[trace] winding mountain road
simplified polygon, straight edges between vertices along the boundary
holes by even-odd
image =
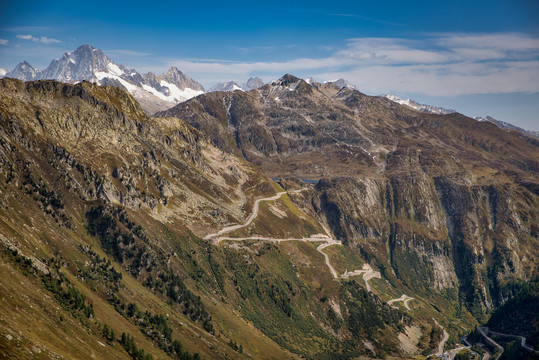
[[[496,332],[490,330],[487,332],[489,332],[494,335],[501,336],[513,337],[520,338],[521,342],[521,347],[522,347],[528,350],[533,351],[536,353],[539,353],[539,351],[538,351],[527,345],[526,344],[526,337],[520,336],[518,335],[508,334]]]
[[[440,357],[441,357],[443,353],[443,349],[445,345],[445,344],[449,338],[449,334],[445,331],[444,327],[439,324],[435,319],[433,319],[437,326],[438,325],[443,331],[443,336],[438,346],[438,351],[433,355]]]
[[[309,189],[307,188],[302,188],[302,189],[290,191],[286,191],[280,192],[275,195],[271,197],[259,199],[255,200],[254,206],[253,207],[253,211],[251,215],[244,224],[239,224],[226,227],[222,229],[217,233],[208,235],[202,239],[209,240],[214,238],[223,234],[237,230],[246,227],[258,216],[260,203],[262,201],[273,201],[279,199],[283,194],[290,193],[298,193]]]
[[[367,289],[370,293],[371,289],[368,280],[374,277],[381,278],[380,272],[374,271],[369,264],[364,264],[362,270],[357,270],[350,272],[346,271],[344,274],[339,276],[337,272],[330,262],[329,257],[323,250],[329,246],[338,245],[342,245],[341,241],[334,239],[324,234],[315,234],[308,238],[276,238],[256,236],[237,238],[233,237],[221,236],[227,233],[249,226],[258,215],[260,207],[260,202],[265,201],[273,201],[278,199],[283,195],[287,193],[298,193],[309,189],[303,188],[296,190],[279,192],[275,195],[267,198],[263,198],[255,200],[252,213],[245,223],[228,226],[222,229],[216,233],[207,235],[202,239],[211,241],[213,245],[218,245],[222,241],[245,241],[249,240],[264,241],[275,243],[289,241],[322,242],[322,244],[317,247],[317,251],[323,255],[326,263],[332,275],[336,279],[346,279],[352,276],[362,275]]]
[[[484,338],[496,347],[500,349],[501,351],[501,353],[493,360],[498,360],[501,356],[503,354],[504,348],[499,344],[491,338],[488,335],[489,330],[488,327],[478,327],[477,329]],[[486,333],[485,331],[486,329]]]
[[[411,310],[408,304],[408,303],[410,300],[414,300],[414,298],[403,294],[400,298],[388,300],[390,301],[386,302],[390,305],[391,305],[395,302],[403,301],[404,305],[407,310]],[[397,307],[391,306],[395,308]]]

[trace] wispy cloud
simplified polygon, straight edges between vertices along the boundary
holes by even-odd
[[[52,38],[51,38],[44,36],[39,37],[35,37],[31,35],[30,35],[19,34],[15,36],[19,39],[26,40],[32,40],[32,41],[41,43],[46,44],[60,43],[62,41]]]
[[[0,39],[0,45],[7,45],[9,42],[9,40],[5,39]]]
[[[243,80],[252,75],[264,76],[266,80],[274,79],[286,73],[293,73],[299,76],[313,75],[317,80],[326,80],[334,78],[343,77],[354,83],[363,91],[375,94],[391,91],[412,92],[440,96],[453,96],[469,94],[520,92],[539,93],[539,39],[528,35],[511,33],[495,34],[452,34],[433,34],[420,40],[413,40],[397,38],[359,38],[349,39],[344,47],[335,50],[328,56],[320,58],[301,58],[280,62],[235,62],[215,60],[210,61],[186,59],[163,59],[163,66],[173,65],[205,83],[227,80]]]

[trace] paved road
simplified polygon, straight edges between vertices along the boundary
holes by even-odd
[[[539,353],[539,351],[537,351],[531,347],[527,345],[526,344],[526,337],[521,336],[517,335],[508,334],[491,331],[489,331],[491,334],[501,336],[513,337],[520,338],[521,340],[521,347],[525,348],[525,349]]]
[[[258,216],[260,203],[262,201],[273,201],[279,199],[284,193],[298,193],[309,189],[307,188],[297,190],[280,192],[273,196],[267,198],[257,199],[254,204],[252,213],[245,223],[228,226],[213,234],[210,234],[204,237],[205,240],[210,240],[214,245],[218,245],[222,241],[245,241],[249,240],[266,241],[276,243],[288,241],[323,242],[316,250],[321,253],[325,258],[325,262],[334,278],[339,279],[362,274],[368,291],[372,291],[368,282],[372,277],[381,278],[380,272],[374,272],[369,264],[364,264],[362,270],[357,270],[350,272],[346,271],[343,275],[339,276],[334,268],[331,264],[328,255],[321,250],[333,245],[342,245],[342,242],[331,238],[327,235],[323,234],[317,234],[307,238],[276,238],[256,236],[237,238],[222,236],[221,235],[246,227]]]
[[[499,344],[492,339],[493,338],[488,337],[488,333],[489,331],[488,327],[478,327],[477,329],[483,337],[492,344],[501,350],[501,353],[494,359],[497,360],[501,357],[502,353],[503,355],[504,348]],[[486,329],[486,333],[485,331]]]
[[[332,241],[321,245],[317,247],[317,251],[321,253],[324,256],[326,264],[330,270],[334,278],[338,278],[339,277],[336,271],[330,263],[328,255],[322,251],[324,249],[329,246],[335,245],[340,243],[341,242]]]
[[[408,304],[409,301],[415,299],[413,298],[408,296],[404,294],[399,298],[395,299],[388,300],[390,301],[386,302],[390,305],[391,305],[395,302],[402,301],[404,302],[404,305],[407,310],[411,310]],[[396,308],[395,306],[394,308]]]
[[[298,193],[309,189],[307,188],[297,190],[280,192],[275,195],[271,197],[259,199],[255,200],[254,206],[253,207],[253,211],[251,215],[244,224],[239,224],[226,227],[222,229],[218,232],[214,234],[207,235],[204,239],[209,240],[226,233],[234,231],[242,228],[247,226],[258,216],[260,203],[262,201],[273,201],[279,199],[283,194],[290,193]]]
[[[371,290],[370,285],[368,281],[372,278],[381,278],[381,276],[380,272],[376,271],[375,272],[369,264],[363,264],[363,268],[360,270],[355,270],[351,272],[345,271],[346,272],[339,277],[343,279],[347,279],[353,276],[357,276],[362,275],[364,281],[366,285],[367,291],[370,292]]]
[[[459,347],[446,351],[445,353],[447,356],[449,360],[453,360],[458,353],[462,350],[471,348],[471,346],[459,346]]]
[[[437,326],[438,325],[443,331],[443,336],[441,341],[438,346],[438,351],[433,355],[440,357],[441,357],[443,353],[443,349],[445,345],[445,344],[449,338],[449,334],[445,331],[444,327],[439,324],[438,323],[435,319],[433,319]]]

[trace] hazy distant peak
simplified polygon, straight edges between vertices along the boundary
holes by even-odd
[[[327,81],[323,83],[332,83],[337,86],[341,89],[343,88],[347,88],[353,90],[358,90],[358,88],[354,85],[350,83],[346,80],[344,78],[340,78],[336,80]]]
[[[220,91],[229,91],[242,90],[243,92],[243,88],[240,85],[233,81],[229,81],[227,82],[223,82],[215,84],[209,91],[211,92]]]
[[[539,131],[533,131],[524,129],[507,122],[499,120],[496,119],[490,116],[485,116],[487,117],[474,117],[474,119],[478,121],[489,122],[494,124],[500,128],[505,129],[512,130],[516,130],[536,138],[539,138]]]
[[[25,60],[24,60],[15,67],[12,71],[8,72],[5,76],[6,77],[16,78],[25,81],[29,81],[34,80],[39,78],[40,71]]]
[[[432,106],[432,105],[421,104],[411,99],[407,99],[405,100],[395,95],[391,94],[387,94],[382,96],[399,104],[401,104],[419,111],[435,114],[444,115],[458,112],[452,109],[448,109],[441,107]]]
[[[263,80],[259,77],[250,77],[243,85],[242,83],[242,87],[244,90],[248,90],[257,89],[263,86],[264,84]]]

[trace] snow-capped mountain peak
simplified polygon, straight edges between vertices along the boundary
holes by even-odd
[[[6,69],[2,68],[0,68],[0,78],[4,77],[8,72]]]
[[[40,79],[53,79],[65,82],[71,82],[85,80],[91,81],[95,79],[95,72],[108,70],[113,71],[114,75],[120,76],[120,72],[116,65],[101,51],[87,44],[78,47],[74,52],[67,52],[60,58],[52,61],[48,67],[41,73]],[[111,63],[115,66],[108,67]]]
[[[419,111],[424,112],[435,114],[444,115],[454,113],[456,112],[456,110],[433,106],[429,105],[421,104],[411,99],[407,99],[405,100],[393,94],[388,94],[383,96],[387,98],[387,99],[414,109]]]
[[[160,79],[162,82],[163,80],[178,87],[178,89],[183,90],[188,89],[192,89],[192,90],[204,92],[203,86],[197,82],[193,80],[180,71],[175,67],[171,67]]]
[[[25,60],[19,64],[11,71],[4,76],[8,77],[15,78],[25,81],[30,81],[39,78],[40,71],[30,64]]]
[[[251,77],[245,82],[240,85],[234,81],[221,82],[216,84],[210,88],[209,92],[222,91],[234,91],[236,90],[247,91],[260,88],[265,85],[263,81],[260,77]]]
[[[178,103],[203,93],[204,87],[184,74],[175,67],[171,67],[166,74],[159,76],[150,73],[142,75],[135,70],[115,63],[102,51],[85,43],[72,52],[65,52],[61,58],[53,60],[47,68],[41,72],[25,61],[20,64],[12,71],[5,75],[25,81],[39,79],[52,79],[64,82],[74,83],[85,80],[103,85],[121,86],[131,93],[139,102],[144,110],[150,114],[172,107]]]

